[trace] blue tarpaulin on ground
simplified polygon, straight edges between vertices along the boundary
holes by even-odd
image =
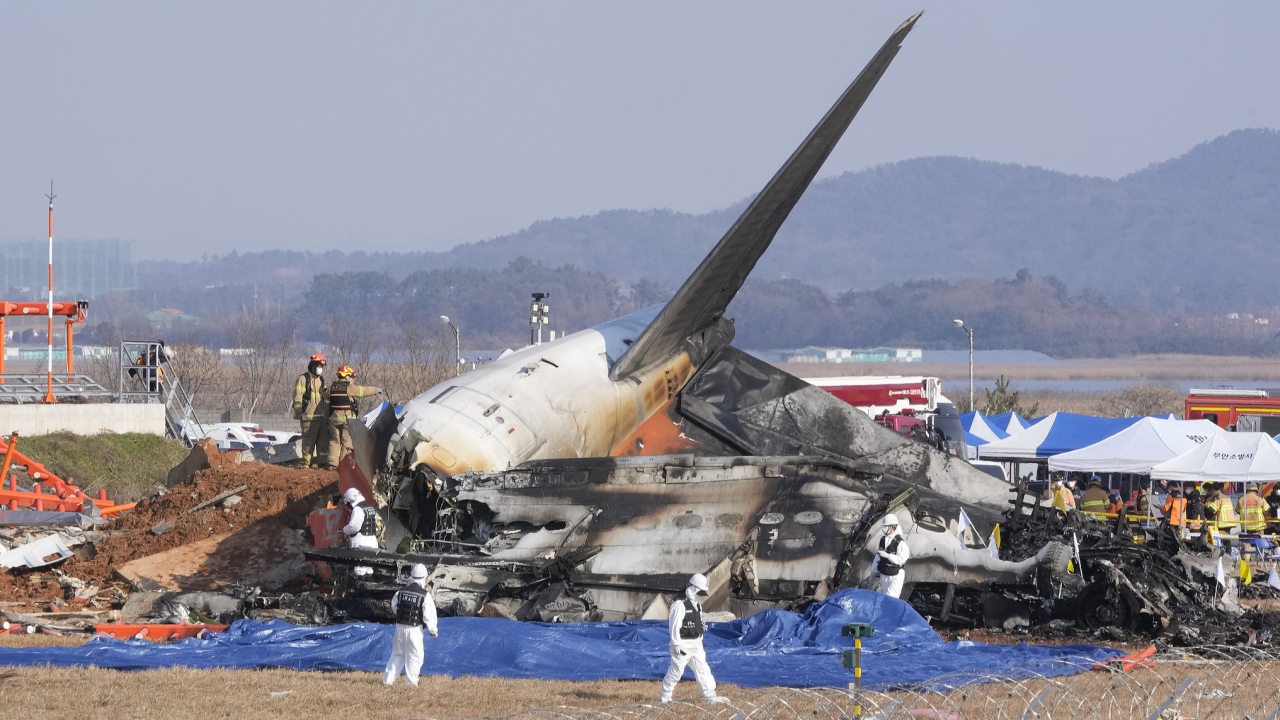
[[[1075,674],[1121,652],[1094,646],[987,645],[965,641],[945,643],[909,605],[896,599],[864,590],[846,590],[810,607],[803,615],[773,609],[729,623],[710,623],[705,642],[710,666],[719,682],[746,686],[843,687],[851,681],[850,671],[841,668],[840,651],[851,647],[851,639],[841,637],[841,627],[851,622],[870,622],[876,635],[864,642],[864,683],[873,686],[936,682],[940,677],[960,674],[1016,678]],[[489,618],[442,618],[439,639],[427,638],[424,674],[493,676],[511,678],[586,680],[613,679],[661,680],[668,666],[666,622],[640,621],[563,624],[522,623]],[[301,670],[382,670],[391,649],[392,626],[360,623],[320,627],[298,627],[280,621],[264,622],[245,620],[208,639],[189,639],[158,646],[144,640],[122,641],[98,638],[78,647],[0,648],[0,666],[93,666],[130,670],[182,666],[196,668],[289,668]]]

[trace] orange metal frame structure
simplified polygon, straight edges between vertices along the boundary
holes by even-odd
[[[169,625],[147,624],[107,624],[94,626],[95,632],[108,635],[117,639],[175,640],[192,637],[201,638],[211,632],[223,632],[229,629],[229,625]]]
[[[103,516],[134,508],[136,503],[118,505],[107,499],[104,491],[100,491],[97,499],[87,495],[70,479],[64,480],[47,470],[42,464],[34,462],[17,450],[18,433],[13,432],[7,442],[0,441],[0,450],[3,454],[3,463],[0,467],[0,503],[13,510],[22,508],[48,511],[83,512],[91,502]],[[18,489],[16,477],[8,474],[15,463],[25,467],[25,472],[34,481],[31,493]],[[51,493],[44,492],[45,487],[52,489]],[[7,488],[2,480],[8,478]]]
[[[16,303],[8,302],[0,302],[0,375],[5,372],[4,356],[5,342],[5,318],[10,317],[47,317],[49,313],[49,303],[33,302]],[[53,315],[66,317],[66,352],[67,374],[73,373],[73,323],[83,321],[87,318],[88,302],[82,301],[53,303]]]

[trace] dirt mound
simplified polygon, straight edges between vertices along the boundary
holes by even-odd
[[[98,554],[93,560],[68,559],[60,568],[65,573],[99,585],[110,579],[115,568],[133,560],[214,536],[229,533],[267,518],[274,518],[291,528],[304,529],[306,516],[338,491],[337,472],[291,468],[253,463],[204,470],[170,489],[167,495],[144,501],[123,517],[109,523],[104,529],[112,534],[96,543]],[[0,600],[12,602],[51,598],[62,594],[56,582],[31,582],[52,574],[46,570],[19,573],[0,573]],[[188,510],[242,484],[248,488],[238,493],[241,502],[225,508],[219,503],[188,514]],[[162,523],[170,524],[172,529],[161,535],[153,534],[150,529]]]

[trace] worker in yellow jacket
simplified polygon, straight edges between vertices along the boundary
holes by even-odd
[[[1050,500],[1053,507],[1065,513],[1070,509],[1075,509],[1075,499],[1070,489],[1066,487],[1064,481],[1059,477],[1052,482],[1050,487],[1046,489],[1043,497]]]
[[[1252,533],[1262,533],[1266,527],[1265,512],[1271,508],[1267,501],[1259,496],[1257,484],[1250,482],[1245,485],[1245,494],[1237,502],[1237,508],[1239,516],[1243,521],[1245,532]]]
[[[1110,506],[1108,491],[1103,489],[1101,478],[1097,475],[1093,475],[1090,480],[1089,487],[1080,498],[1079,509],[1082,512],[1102,514],[1107,512]]]
[[[1236,524],[1237,518],[1231,500],[1223,491],[1223,484],[1214,482],[1206,486],[1209,494],[1205,506],[1206,515],[1216,522],[1216,530],[1222,534],[1236,534],[1240,527]]]
[[[306,372],[299,376],[296,382],[293,404],[293,418],[300,421],[302,466],[307,467],[318,467],[321,463],[321,454],[324,448],[322,444],[326,434],[328,410],[326,402],[326,387],[323,374],[326,363],[324,356],[318,353],[311,356]]]
[[[339,460],[353,449],[347,421],[356,416],[355,399],[381,394],[382,390],[378,388],[352,384],[356,373],[350,366],[344,365],[337,370],[337,379],[328,387],[327,396],[329,412],[328,421],[328,461],[325,469],[335,469]]]

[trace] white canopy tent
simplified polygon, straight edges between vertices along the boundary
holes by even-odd
[[[1193,420],[1187,421],[1148,417],[1113,435],[1091,445],[1079,449],[1051,456],[1048,461],[1049,470],[1149,474],[1153,466],[1173,459],[1196,448],[1211,437],[1226,432],[1210,420]]]
[[[1207,441],[1177,457],[1152,467],[1150,474],[1153,478],[1186,482],[1280,482],[1280,445],[1266,433],[1236,433],[1224,432],[1213,436]]]

